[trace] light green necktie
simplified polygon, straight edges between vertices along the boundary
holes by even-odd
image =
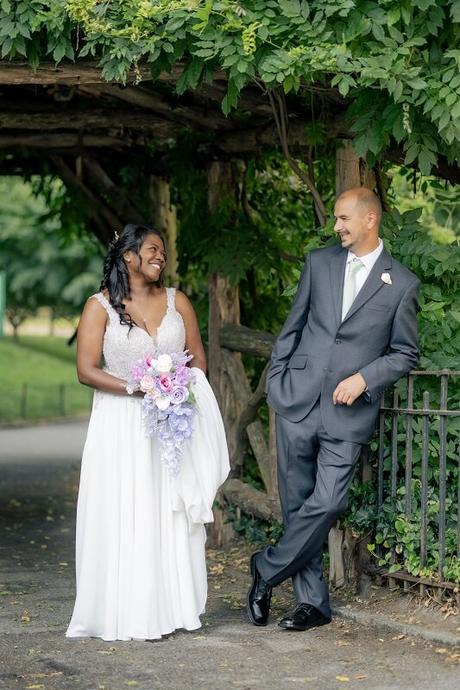
[[[357,293],[357,277],[361,269],[363,269],[364,265],[360,259],[355,257],[351,262],[344,283],[342,309],[342,322],[350,309],[353,303]]]

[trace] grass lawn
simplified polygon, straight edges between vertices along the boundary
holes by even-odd
[[[75,367],[75,346],[68,348],[66,338],[46,336],[23,336],[17,344],[10,337],[0,338],[0,422],[22,419],[36,419],[84,413],[89,410],[92,391],[78,383]]]
[[[53,336],[27,335],[20,335],[16,344],[11,336],[6,336],[3,341],[15,344],[18,348],[29,349],[39,353],[46,354],[66,362],[70,362],[74,367],[76,356],[76,341],[70,346],[67,345],[68,339],[63,337]]]

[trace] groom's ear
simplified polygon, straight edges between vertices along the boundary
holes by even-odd
[[[372,229],[377,228],[378,230],[378,216],[377,212],[373,210],[369,210],[367,213],[367,221],[368,229]]]

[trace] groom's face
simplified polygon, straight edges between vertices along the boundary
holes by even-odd
[[[337,199],[334,213],[336,221],[334,229],[339,237],[342,247],[357,253],[369,243],[369,226],[367,209],[358,203],[355,196],[345,197]]]

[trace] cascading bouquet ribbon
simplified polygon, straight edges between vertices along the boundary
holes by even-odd
[[[180,470],[186,440],[192,437],[193,419],[196,412],[196,401],[192,388],[194,374],[187,363],[194,357],[185,351],[180,353],[149,355],[139,361],[131,371],[131,378],[127,386],[128,391],[140,390],[145,393],[142,401],[143,415],[147,436],[156,436],[160,442],[160,452],[162,461],[172,476],[177,476]]]

